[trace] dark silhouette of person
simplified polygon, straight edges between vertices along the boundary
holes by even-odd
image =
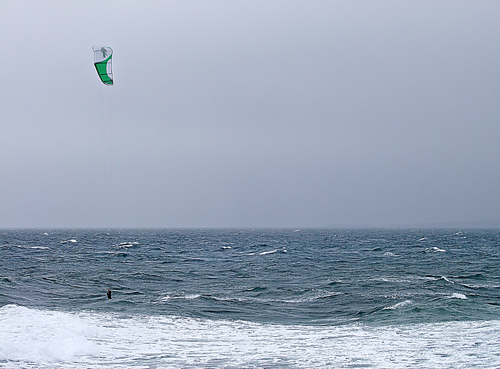
[[[107,292],[107,298],[110,299],[111,299],[111,292],[110,288]]]

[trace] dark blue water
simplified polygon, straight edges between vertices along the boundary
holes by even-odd
[[[219,329],[230,322],[288,329],[343,329],[351,330],[361,325],[367,329],[425,326],[442,324],[480,324],[498,321],[500,310],[500,231],[496,230],[2,230],[0,234],[0,304],[7,319],[37,313],[89,315],[95,319],[134,319],[131,324],[139,324],[137,319],[181,319],[199,324],[213,324]],[[9,349],[4,355],[4,363],[22,362],[27,365],[29,359],[14,357]],[[302,365],[297,360],[296,367],[315,366],[313,362]],[[112,289],[112,300],[106,298],[107,289]],[[158,336],[163,335],[161,328],[155,327]],[[156,368],[163,362],[156,357]],[[189,364],[182,360],[179,367]],[[250,332],[246,325],[241,331]],[[265,362],[257,361],[257,367]],[[139,362],[148,362],[142,357]]]

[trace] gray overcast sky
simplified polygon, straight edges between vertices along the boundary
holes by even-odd
[[[159,1],[39,1],[5,0],[0,3],[0,38],[3,56],[0,61],[0,228],[15,227],[276,227],[387,226],[440,222],[465,222],[485,219],[500,220],[500,1],[381,1],[207,0]],[[112,46],[115,87],[102,86],[93,67],[92,45]]]

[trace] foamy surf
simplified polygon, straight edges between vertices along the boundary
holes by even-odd
[[[72,362],[80,356],[96,354],[99,350],[98,345],[89,338],[95,336],[96,330],[88,320],[80,318],[77,315],[53,311],[46,311],[31,309],[14,305],[8,305],[0,308],[0,364],[5,362],[16,363],[30,363],[47,364],[57,362]]]
[[[472,322],[455,322],[378,327],[356,324],[337,326],[311,326],[268,324],[222,320],[207,320],[168,316],[129,316],[86,312],[74,313],[37,310],[8,304],[0,309],[0,319],[3,328],[0,334],[0,366],[6,368],[114,368],[137,367],[174,368],[246,368],[250,367],[341,368],[364,367],[387,368],[469,368],[472,362],[477,367],[495,367],[500,365],[500,321]]]

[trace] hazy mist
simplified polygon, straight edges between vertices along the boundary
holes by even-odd
[[[189,1],[7,1],[0,2],[0,39],[4,54],[0,61],[0,228],[17,227],[266,227],[397,226],[438,223],[500,221],[500,21],[500,2],[494,1]],[[105,87],[99,80],[93,64],[93,44],[113,47],[114,87]]]

